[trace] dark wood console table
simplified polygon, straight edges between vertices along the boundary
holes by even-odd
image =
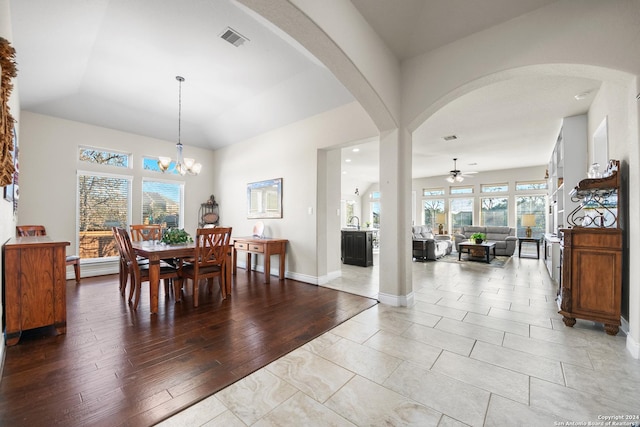
[[[17,344],[24,330],[53,325],[59,334],[66,334],[66,248],[71,242],[55,241],[46,236],[12,238],[2,246],[3,254],[5,333],[6,345],[11,346]]]
[[[235,276],[237,265],[237,251],[247,251],[247,272],[251,271],[251,259],[252,253],[264,255],[264,267],[265,283],[270,284],[270,261],[271,255],[279,255],[279,279],[284,281],[286,251],[286,247],[288,240],[276,238],[242,237],[233,237],[233,261],[232,272]]]

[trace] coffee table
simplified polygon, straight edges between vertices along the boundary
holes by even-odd
[[[468,240],[463,242],[459,243],[458,247],[459,261],[461,260],[461,255],[465,250],[468,255],[467,260],[474,260],[472,252],[476,250],[482,251],[484,254],[483,259],[487,262],[485,263],[490,263],[490,253],[493,252],[493,259],[496,256],[495,251],[496,243],[491,241],[483,241],[483,243],[476,243]]]

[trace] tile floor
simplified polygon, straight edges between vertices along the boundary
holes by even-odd
[[[370,425],[401,426],[481,426],[640,425],[640,361],[632,358],[625,349],[625,338],[622,332],[615,337],[607,336],[600,325],[579,320],[574,328],[566,328],[557,312],[554,299],[556,291],[541,260],[513,257],[502,269],[475,263],[460,264],[436,261],[413,263],[415,306],[406,308],[377,305],[251,375],[163,422],[162,426],[358,426]],[[342,277],[327,286],[368,296],[377,295],[377,268],[344,267]]]

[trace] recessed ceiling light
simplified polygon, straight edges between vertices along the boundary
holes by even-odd
[[[351,161],[352,160],[348,158],[346,159],[345,160],[346,163],[350,163]]]
[[[353,148],[352,152],[358,152],[361,150],[358,148]]]
[[[468,163],[468,165],[473,166],[477,165],[477,162],[472,162],[474,163]]]
[[[347,174],[347,171],[343,171],[342,174]]]
[[[445,136],[442,138],[446,141],[450,141],[458,139],[456,135],[447,135],[449,136]]]
[[[582,100],[588,97],[591,93],[591,91],[587,91],[582,93],[581,93],[574,96],[575,99],[578,100]]]

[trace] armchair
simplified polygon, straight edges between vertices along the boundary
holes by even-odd
[[[452,252],[452,244],[449,235],[434,235],[429,227],[425,226],[412,226],[412,255],[414,259],[431,260],[436,260]]]

